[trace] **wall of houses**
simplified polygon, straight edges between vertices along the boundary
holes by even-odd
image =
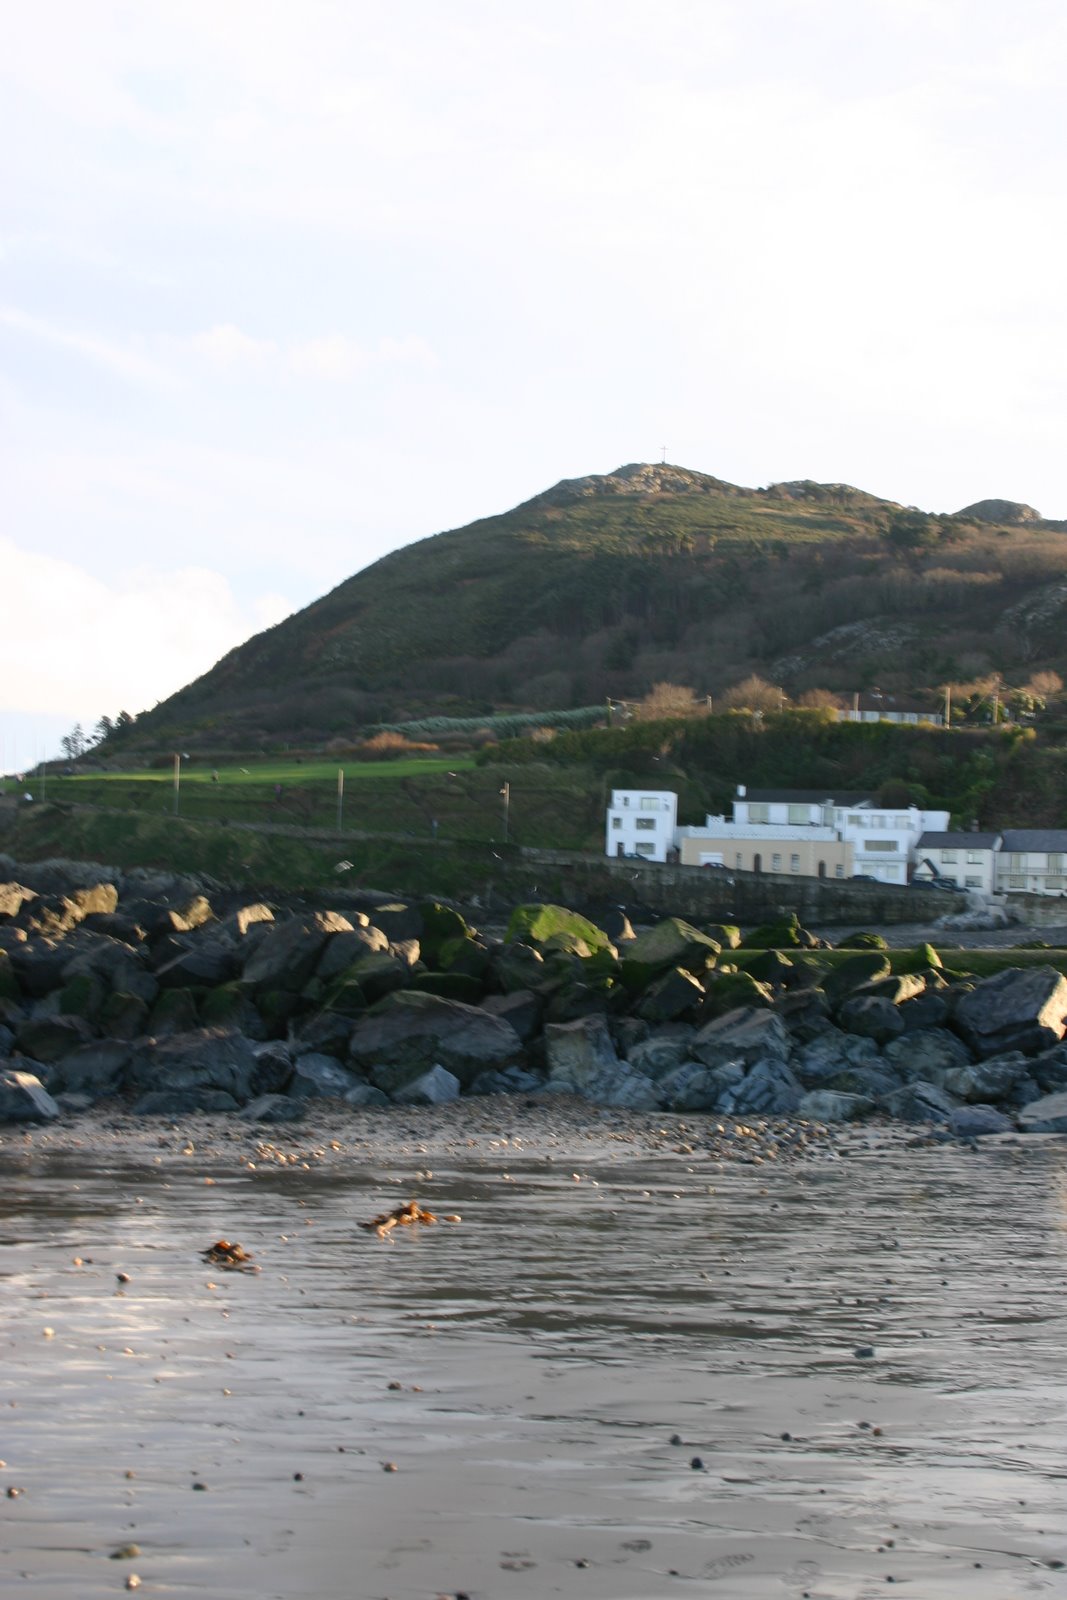
[[[850,842],[836,839],[831,829],[793,829],[787,837],[774,828],[750,828],[717,834],[715,830],[679,830],[680,860],[683,865],[720,867],[751,872],[763,871],[837,880],[852,878],[853,873],[853,848]]]
[[[612,857],[637,857],[660,863],[666,862],[674,847],[677,818],[677,794],[668,791],[632,790],[613,790],[607,814],[605,854]]]

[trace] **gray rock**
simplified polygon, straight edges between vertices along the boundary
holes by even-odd
[[[544,1031],[544,1045],[549,1084],[555,1089],[595,1099],[603,1083],[619,1073],[620,1064],[606,1020],[603,1016],[585,1016],[569,1022],[547,1024]]]
[[[772,1058],[764,1058],[752,1066],[740,1083],[725,1090],[720,1096],[717,1110],[736,1115],[784,1116],[796,1111],[802,1097],[802,1088],[786,1063]]]
[[[386,1106],[391,1103],[388,1096],[382,1091],[368,1082],[359,1081],[342,1096],[346,1104],[356,1108],[379,1107]]]
[[[675,1070],[689,1055],[689,1046],[696,1030],[685,1024],[672,1024],[631,1047],[628,1053],[627,1058],[632,1068],[653,1080],[658,1080]]]
[[[104,1098],[118,1093],[123,1086],[127,1065],[131,1057],[131,1048],[128,1043],[114,1040],[100,1040],[83,1045],[69,1053],[56,1063],[49,1076],[49,1088],[55,1093],[79,1094],[94,1099]]]
[[[249,1094],[253,1097],[283,1092],[287,1087],[293,1072],[292,1058],[289,1048],[279,1040],[254,1044],[252,1048],[255,1064]]]
[[[142,1095],[131,1107],[134,1114],[173,1117],[195,1114],[209,1113],[213,1114],[233,1112],[238,1109],[238,1101],[231,1095],[223,1091],[201,1086],[182,1089],[163,1089],[150,1091]]]
[[[962,1139],[1012,1131],[1016,1125],[1010,1116],[990,1105],[977,1104],[960,1107],[952,1112],[948,1122],[949,1131]]]
[[[842,1028],[852,1033],[871,1038],[880,1045],[885,1045],[904,1032],[904,1024],[896,1004],[890,999],[873,996],[865,991],[851,996],[839,1008],[838,1019]]]
[[[698,1061],[686,1060],[659,1079],[656,1084],[662,1107],[674,1111],[713,1111],[718,1107],[720,1098],[726,1091],[739,1085],[745,1077],[745,1068],[738,1063],[711,1068]]]
[[[880,1061],[879,1063],[860,1067],[847,1067],[830,1079],[823,1087],[832,1091],[849,1095],[856,1095],[875,1100],[902,1086],[902,1076],[889,1069],[887,1063]]]
[[[34,1074],[12,1068],[7,1068],[0,1073],[0,1123],[31,1122],[43,1122],[54,1120],[59,1114],[59,1107]]]
[[[965,1044],[956,1036],[946,1030],[933,1029],[908,1033],[885,1046],[884,1053],[886,1059],[908,1082],[920,1080],[939,1083],[944,1072],[970,1064],[971,1053]]]
[[[257,1061],[251,1043],[240,1034],[204,1029],[160,1039],[148,1038],[132,1056],[127,1073],[128,1087],[146,1095],[160,1091],[201,1091],[226,1094],[233,1105],[245,1103],[251,1096],[256,1080]],[[219,1109],[218,1103],[199,1105],[204,1110]]]
[[[197,986],[212,988],[225,984],[238,973],[240,962],[239,952],[221,941],[201,939],[195,946],[174,957],[155,969],[155,979],[161,988]]]
[[[888,957],[880,952],[873,951],[858,953],[845,959],[826,974],[822,986],[832,1007],[838,1006],[859,988],[871,982],[891,976],[891,967]]]
[[[536,1074],[522,1067],[512,1067],[501,1070],[490,1069],[478,1074],[469,1087],[469,1094],[483,1096],[503,1094],[530,1094],[538,1092],[543,1084],[543,1080]]]
[[[240,1115],[247,1119],[271,1124],[301,1121],[306,1116],[306,1101],[295,1100],[286,1095],[277,1093],[265,1093],[252,1100],[241,1110]]]
[[[393,1096],[395,1103],[410,1105],[443,1105],[458,1099],[460,1094],[460,1082],[456,1076],[438,1064],[431,1069],[405,1084]]]
[[[790,1057],[791,1039],[780,1018],[772,1011],[759,1007],[740,1007],[725,1013],[701,1028],[691,1041],[690,1049],[693,1056],[712,1067],[728,1062],[739,1061],[748,1065],[765,1060],[784,1062]]]
[[[990,1058],[975,1064],[962,1065],[945,1071],[938,1080],[943,1088],[961,1100],[972,1103],[998,1102],[1007,1099],[1016,1085],[1028,1072],[1028,1059],[1020,1052],[1011,1052],[1002,1056]]]
[[[509,1023],[524,1044],[530,1043],[541,1030],[543,1007],[540,998],[531,991],[516,990],[508,994],[487,996],[481,1003],[481,1009],[491,1015]]]
[[[1053,967],[1041,967],[1007,969],[977,984],[971,992],[963,996],[955,1008],[955,1025],[979,1057],[990,1057],[1016,1049],[1031,1055],[1051,1048],[1063,1037],[1067,1023],[1067,979]]]
[[[336,933],[326,944],[318,961],[316,976],[325,981],[339,976],[368,954],[389,953],[389,942],[385,934],[377,928],[368,926],[358,926],[349,931]]]
[[[796,1049],[791,1063],[800,1083],[807,1088],[814,1089],[826,1086],[831,1080],[847,1070],[882,1066],[882,1056],[873,1039],[843,1032],[830,1026],[812,1040]]]
[[[671,970],[653,982],[643,995],[637,1008],[639,1016],[653,1024],[672,1021],[690,1014],[695,1014],[704,997],[705,991],[703,986],[694,976],[679,967]]]
[[[906,1032],[929,1029],[939,1027],[947,1021],[949,1014],[949,1006],[942,994],[933,992],[928,988],[924,993],[901,1004],[899,1010]]]
[[[1029,1064],[1029,1069],[1041,1092],[1052,1093],[1067,1089],[1067,1046],[1061,1045],[1032,1059]]]
[[[808,1092],[800,1099],[797,1109],[799,1116],[824,1123],[835,1123],[859,1120],[871,1115],[875,1109],[874,1098],[858,1094],[838,1092],[826,1089],[816,1089]]]
[[[293,1064],[287,1092],[295,1099],[305,1099],[321,1097],[343,1097],[354,1085],[357,1077],[331,1056],[317,1053],[308,1053],[297,1057]]]
[[[439,1063],[457,1076],[466,1088],[482,1070],[523,1064],[523,1048],[516,1032],[505,1020],[491,1016],[482,1009],[426,993],[404,990],[389,995],[357,1022],[350,1038],[350,1059],[387,1093],[392,1094],[406,1082]]]
[[[917,1080],[891,1092],[882,1102],[886,1111],[900,1121],[940,1123],[947,1122],[957,1107],[957,1102],[937,1085]]]
[[[94,1029],[83,1018],[66,1015],[30,1017],[16,1027],[16,1043],[20,1051],[39,1060],[49,1062],[57,1061],[94,1038]]]
[[[1018,1127],[1025,1132],[1034,1132],[1067,1133],[1067,1091],[1047,1095],[1022,1108],[1018,1115]]]
[[[283,989],[297,994],[312,975],[330,938],[337,934],[354,932],[352,925],[346,918],[331,912],[315,912],[275,926],[260,942],[245,966],[241,981],[257,989]]]

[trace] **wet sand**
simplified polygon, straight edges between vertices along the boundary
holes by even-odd
[[[972,1149],[879,1129],[800,1142],[784,1130],[719,1137],[714,1118],[601,1114],[587,1107],[496,1102],[430,1111],[334,1116],[284,1132],[190,1118],[176,1127],[105,1118],[0,1139],[0,1491],[0,1559],[4,1595],[89,1599],[126,1592],[223,1600],[423,1600],[463,1594],[482,1600],[558,1595],[620,1600],[689,1594],[863,1600],[904,1590],[922,1600],[1067,1595],[1067,1139],[1007,1138]],[[445,1221],[384,1242],[358,1225],[415,1194]],[[220,1235],[241,1242],[261,1271],[241,1274],[205,1265],[199,1252]]]

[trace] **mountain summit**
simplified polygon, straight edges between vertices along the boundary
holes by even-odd
[[[908,693],[993,670],[1066,668],[1063,621],[1067,620],[1067,548],[1062,527],[1013,502],[983,501],[955,515],[930,516],[847,485],[800,480],[752,490],[676,465],[633,463],[607,474],[567,479],[513,509],[394,551],[291,617],[232,651],[208,673],[137,720],[135,742],[167,748],[183,743],[246,749],[349,738],[367,723],[438,713],[475,716],[506,708],[549,709],[643,695],[658,680],[685,684],[712,696],[754,671],[795,695],[813,687],[848,692],[877,685],[887,692]]]

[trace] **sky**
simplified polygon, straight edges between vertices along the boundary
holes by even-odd
[[[661,458],[751,486],[797,478],[844,482],[936,512],[997,495],[1067,518],[1062,443],[1067,422],[1067,135],[1061,107],[1067,68],[1067,7],[1051,0],[481,0],[148,0],[8,0],[0,61],[0,325],[0,771],[52,754],[71,725],[147,708],[204,672],[224,653],[399,545],[509,508],[563,478]]]

